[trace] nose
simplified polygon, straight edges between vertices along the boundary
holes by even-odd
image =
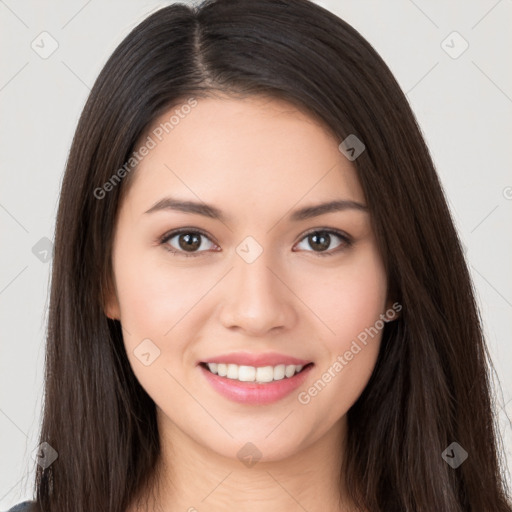
[[[234,262],[234,268],[231,272],[224,289],[225,298],[220,314],[220,319],[223,326],[231,330],[243,331],[246,335],[257,336],[263,336],[272,331],[278,331],[292,328],[297,319],[297,313],[293,304],[293,287],[290,283],[286,283],[286,276],[283,276],[269,260],[264,251],[253,263],[248,263],[237,256]]]

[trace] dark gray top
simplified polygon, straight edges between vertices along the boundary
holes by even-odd
[[[34,501],[25,501],[23,502],[18,504],[13,507],[6,512],[35,512],[39,509],[36,506],[36,502]]]

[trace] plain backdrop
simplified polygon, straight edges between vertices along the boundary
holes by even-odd
[[[2,242],[0,257],[0,320],[1,326],[0,395],[0,511],[31,497],[35,464],[32,457],[37,444],[41,412],[45,339],[52,241],[60,186],[68,152],[81,109],[102,66],[122,39],[150,13],[167,3],[146,0],[86,1],[0,0],[0,160],[1,164],[0,219]],[[497,394],[500,427],[505,440],[504,450],[512,469],[512,429],[505,416],[512,416],[512,345],[509,340],[512,326],[512,151],[512,67],[510,61],[512,42],[512,0],[428,0],[333,0],[318,2],[348,22],[370,42],[388,64],[409,99],[436,164],[465,249],[485,327],[489,347],[503,391]]]

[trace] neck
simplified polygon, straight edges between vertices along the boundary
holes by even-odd
[[[259,461],[249,459],[244,462],[235,458],[229,458],[197,443],[174,424],[157,408],[162,450],[157,470],[156,484],[145,496],[145,508],[131,508],[129,512],[148,510],[200,512],[218,511],[233,512],[242,510],[246,512],[288,510],[322,510],[326,512],[347,512],[353,510],[353,505],[347,497],[340,474],[346,437],[346,417],[342,418],[334,427],[312,443],[299,449],[292,455],[284,459],[266,460],[263,455]]]

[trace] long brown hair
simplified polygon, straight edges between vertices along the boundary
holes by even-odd
[[[160,451],[155,405],[133,375],[125,352],[120,322],[106,318],[102,303],[112,284],[111,243],[118,207],[136,169],[119,173],[154,120],[184,98],[208,96],[216,91],[242,97],[255,94],[286,100],[316,118],[341,141],[354,133],[367,147],[354,163],[368,206],[390,285],[390,295],[404,307],[399,318],[385,326],[377,364],[364,392],[348,412],[348,447],[341,475],[355,503],[374,512],[511,512],[501,472],[504,468],[494,412],[490,378],[492,366],[486,347],[467,265],[435,168],[408,102],[385,63],[367,41],[345,21],[307,0],[209,0],[194,8],[177,3],[161,9],[139,24],[122,42],[105,65],[93,87],[78,124],[69,155],[57,214],[46,355],[44,407],[40,443],[46,442],[60,454],[48,468],[37,467],[35,489],[40,509],[49,512],[123,512],[154,475]],[[456,441],[470,456],[456,469],[446,463],[441,453]],[[122,178],[111,184],[113,174]]]

